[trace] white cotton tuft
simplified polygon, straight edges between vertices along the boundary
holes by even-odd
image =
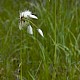
[[[27,22],[21,21],[20,20],[19,26],[19,30],[22,30],[23,27],[25,27],[26,23]]]
[[[20,19],[22,17],[27,18],[31,18],[38,19],[37,16],[34,15],[28,10],[25,11],[20,13]]]
[[[31,12],[28,10],[25,11],[20,13],[20,18],[23,17],[27,18],[30,14],[31,16]]]
[[[19,30],[23,29],[22,28],[21,21],[19,24]]]
[[[37,16],[33,15],[29,15],[30,18],[38,19]]]
[[[30,24],[27,28],[27,32],[30,34],[33,34],[33,30]]]
[[[44,37],[43,33],[41,29],[37,29],[39,33],[42,37]]]

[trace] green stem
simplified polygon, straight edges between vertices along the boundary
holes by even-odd
[[[26,20],[29,26],[30,22],[36,29],[38,27],[29,19],[25,19],[25,22]]]
[[[54,64],[56,64],[56,0],[55,1],[55,48],[54,59]]]
[[[22,80],[22,30],[21,32],[21,45],[20,56],[20,80]]]
[[[56,51],[56,0],[55,1],[55,31],[54,29],[55,33],[54,31],[55,36],[54,34],[55,40],[54,39],[55,43],[55,46],[54,51],[55,49],[54,56],[54,67],[55,71],[53,73],[52,80],[55,80],[56,78],[56,66],[57,68],[56,63],[56,56],[57,58]]]

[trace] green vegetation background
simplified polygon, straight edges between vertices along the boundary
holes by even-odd
[[[80,4],[80,0],[0,0],[0,80],[80,80]],[[19,27],[19,13],[25,10],[29,10],[38,17],[38,20],[30,20],[39,28],[41,28],[44,34],[44,38],[41,37],[36,30],[35,28],[34,31],[34,35],[32,36],[28,34],[26,29],[20,31],[18,27]],[[34,25],[32,25],[33,27],[34,29]]]

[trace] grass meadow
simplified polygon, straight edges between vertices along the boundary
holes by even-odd
[[[80,0],[0,0],[0,80],[80,80]],[[37,20],[33,19],[31,19],[31,21],[33,24],[31,24],[34,29],[34,33],[35,34],[31,35],[27,33],[27,29],[25,27],[23,30],[19,30],[19,13],[25,10],[29,10],[39,18]],[[44,34],[44,38],[37,32],[34,25],[34,24],[38,27],[36,28],[40,28],[43,32]]]

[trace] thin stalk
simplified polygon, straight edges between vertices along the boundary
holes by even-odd
[[[55,38],[55,48],[54,59],[54,64],[56,64],[56,0],[55,1],[55,36],[54,34]]]
[[[22,30],[21,32],[21,45],[20,56],[20,80],[22,80]]]
[[[55,40],[54,39],[55,44],[55,48],[53,49],[55,49],[54,56],[54,69],[55,69],[53,73],[52,80],[55,80],[56,78],[56,56],[57,58],[56,50],[57,46],[56,45],[57,41],[56,40],[56,0],[55,1],[55,15],[54,13],[55,17],[55,28],[54,32],[55,30],[54,34]]]
[[[28,20],[33,26],[37,29],[37,27],[32,21]]]
[[[78,14],[77,7],[78,1],[76,1],[76,27],[78,27]]]
[[[78,29],[78,6],[77,8],[78,1],[76,1],[76,26]],[[76,52],[75,51],[76,56],[76,60],[77,60],[78,56]],[[78,32],[79,32],[79,31],[78,30]]]

